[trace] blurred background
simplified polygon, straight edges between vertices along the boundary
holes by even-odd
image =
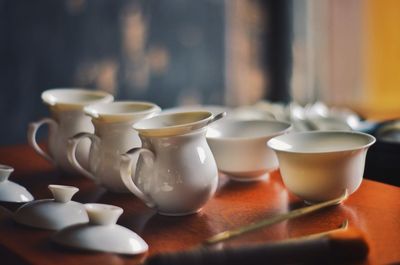
[[[107,91],[115,95],[115,99],[143,100],[152,101],[164,108],[193,104],[223,105],[233,107],[255,104],[261,100],[286,103],[292,101],[302,105],[321,101],[330,106],[347,106],[367,119],[387,119],[398,117],[400,113],[400,75],[398,65],[400,57],[400,1],[391,0],[156,0],[0,0],[0,118],[2,122],[0,133],[0,146],[26,142],[27,123],[48,115],[47,108],[41,103],[40,94],[46,89],[64,87],[80,87]]]

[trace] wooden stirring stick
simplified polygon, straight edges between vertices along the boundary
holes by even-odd
[[[343,194],[339,197],[331,200],[291,211],[290,212],[267,218],[258,222],[235,229],[222,232],[206,240],[203,244],[205,245],[209,245],[221,242],[228,239],[241,235],[248,232],[275,224],[283,221],[288,220],[302,216],[334,205],[337,205],[344,201],[349,196],[346,189]]]
[[[310,262],[314,260],[320,260],[324,257],[332,258],[332,254],[336,254],[341,251],[344,246],[351,249],[350,254],[360,252],[354,257],[365,256],[368,251],[368,247],[360,232],[353,230],[347,230],[347,221],[342,224],[341,228],[331,231],[331,233],[321,233],[296,239],[292,239],[248,247],[215,249],[207,247],[213,244],[241,235],[245,233],[283,221],[302,216],[343,202],[349,196],[346,189],[341,196],[335,199],[310,206],[294,210],[287,213],[268,218],[258,222],[232,230],[225,231],[214,236],[208,239],[199,246],[187,251],[161,254],[150,257],[145,264],[154,265],[204,264],[211,265],[259,264],[266,262],[274,264],[281,264],[299,262]],[[342,258],[350,258],[346,256]]]

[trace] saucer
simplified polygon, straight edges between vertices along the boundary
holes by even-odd
[[[10,174],[15,170],[11,167],[6,165],[1,165],[0,163],[0,201],[7,202],[13,202],[17,203],[26,202],[32,201],[34,199],[30,192],[28,191],[22,186],[14,182],[8,180]]]
[[[95,251],[108,252],[122,254],[134,255],[143,253],[148,250],[148,245],[141,237],[132,231],[126,228],[116,224],[117,218],[123,213],[123,209],[119,207],[111,205],[90,203],[92,204],[84,204],[89,218],[89,223],[81,224],[77,224],[63,229],[55,234],[52,239],[56,243],[63,246],[86,250]]]
[[[14,220],[18,223],[29,226],[43,229],[56,230],[75,224],[88,222],[88,218],[84,206],[80,203],[71,200],[72,197],[79,189],[75,187],[59,185],[48,185],[55,199],[46,199],[33,201],[25,204],[17,210],[14,216]]]

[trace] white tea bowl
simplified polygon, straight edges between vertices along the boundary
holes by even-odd
[[[356,191],[361,184],[364,170],[366,154],[368,149],[375,141],[374,137],[365,133],[345,131],[313,131],[309,132],[295,133],[279,136],[272,139],[268,142],[268,146],[276,152],[279,162],[282,179],[288,190],[309,203],[312,203],[329,200],[339,196],[346,188],[349,195]]]
[[[209,127],[207,133],[207,141],[215,158],[217,165],[219,171],[227,175],[234,180],[243,181],[250,181],[262,179],[266,177],[268,173],[278,168],[278,162],[275,154],[266,144],[268,140],[274,137],[285,133],[289,131],[291,127],[289,123],[277,121],[227,119],[217,122]]]

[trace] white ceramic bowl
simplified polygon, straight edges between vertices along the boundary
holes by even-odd
[[[234,180],[243,181],[250,181],[264,178],[269,172],[275,170],[278,166],[278,162],[276,156],[272,150],[266,146],[267,141],[275,136],[283,134],[289,131],[291,127],[289,123],[277,121],[226,119],[218,122],[210,126],[207,133],[207,141],[209,145],[217,163],[218,170],[224,173]]]
[[[356,191],[362,181],[367,150],[375,141],[374,137],[364,133],[344,131],[314,131],[310,132],[295,133],[279,136],[272,139],[268,142],[268,146],[276,152],[278,157],[281,175],[286,186],[289,190],[307,202],[313,203],[332,199],[343,193],[346,188],[349,194]]]

